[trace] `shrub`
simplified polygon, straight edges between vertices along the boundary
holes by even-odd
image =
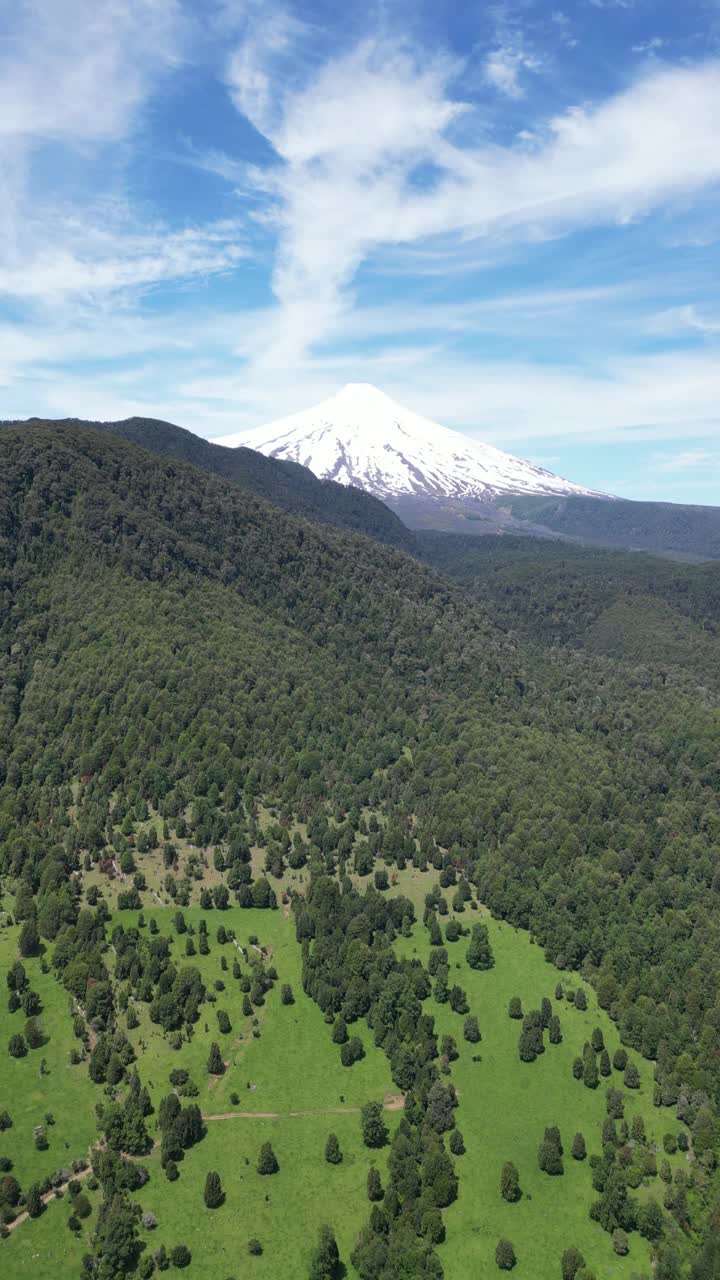
[[[586,1159],[586,1145],[584,1137],[582,1133],[578,1132],[574,1136],[571,1152],[573,1158],[579,1161]]]
[[[521,1000],[519,996],[515,996],[510,999],[508,1010],[509,1016],[512,1019],[519,1020],[523,1017]]]
[[[336,1165],[342,1162],[343,1158],[338,1139],[336,1134],[329,1133],[325,1146],[325,1160],[329,1163]]]
[[[507,1201],[511,1203],[516,1202],[520,1197],[519,1173],[516,1167],[513,1163],[508,1161],[504,1164],[501,1172],[500,1187],[502,1197]]]
[[[572,1246],[564,1251],[561,1260],[561,1268],[562,1280],[575,1280],[575,1278],[585,1265],[585,1260],[583,1255],[576,1247]]]
[[[475,1015],[468,1015],[465,1019],[463,1032],[465,1041],[471,1043],[478,1043],[481,1039],[481,1035],[477,1018]]]
[[[204,1198],[205,1204],[208,1208],[213,1209],[221,1206],[224,1201],[224,1194],[220,1177],[216,1171],[212,1170],[207,1173],[204,1191]]]
[[[449,1144],[450,1151],[453,1155],[458,1156],[463,1155],[466,1150],[462,1133],[458,1129],[454,1129],[450,1135]]]
[[[174,1267],[179,1268],[184,1268],[188,1266],[192,1257],[190,1249],[186,1245],[178,1244],[172,1248],[170,1255],[170,1259]]]
[[[248,1253],[253,1256],[258,1256],[262,1255],[263,1251],[261,1243],[255,1238],[250,1238],[248,1241]]]
[[[502,1270],[512,1270],[516,1263],[516,1257],[513,1245],[509,1240],[502,1238],[497,1242],[495,1253],[495,1258],[498,1268]]]

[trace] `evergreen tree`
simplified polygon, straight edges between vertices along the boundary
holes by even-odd
[[[204,1200],[207,1207],[213,1209],[221,1206],[225,1198],[220,1177],[216,1171],[212,1170],[207,1173],[204,1191]]]
[[[465,1041],[471,1043],[478,1043],[481,1039],[481,1035],[477,1018],[475,1015],[468,1015],[465,1019],[463,1033]]]
[[[519,1020],[523,1017],[521,1000],[519,996],[513,996],[509,1003],[509,1018]]]
[[[600,1054],[599,1065],[600,1074],[606,1078],[610,1076],[612,1071],[610,1056],[606,1048],[604,1048]]]
[[[35,1183],[30,1186],[27,1195],[27,1200],[26,1205],[28,1214],[32,1218],[38,1218],[43,1211],[44,1207],[39,1185]]]
[[[499,1269],[508,1271],[512,1270],[516,1263],[516,1257],[513,1245],[508,1239],[501,1238],[496,1245],[495,1256],[496,1264]]]
[[[338,1138],[336,1134],[330,1132],[325,1145],[325,1160],[329,1163],[336,1165],[342,1162],[343,1157],[340,1147]]]
[[[367,1182],[367,1191],[368,1199],[372,1202],[380,1201],[383,1197],[383,1191],[380,1176],[376,1167],[373,1165],[368,1169]]]
[[[257,1168],[257,1172],[264,1176],[276,1173],[279,1169],[279,1165],[270,1142],[264,1142],[261,1147],[258,1159]]]
[[[520,1198],[519,1174],[515,1165],[511,1162],[505,1162],[501,1170],[500,1188],[502,1197],[507,1201],[512,1203],[516,1201]]]
[[[582,1133],[579,1132],[575,1134],[571,1150],[572,1157],[576,1160],[581,1161],[586,1158],[586,1145],[584,1137]]]
[[[473,926],[470,943],[466,953],[466,959],[469,966],[477,970],[487,970],[493,967],[494,959],[489,939],[487,926],[479,923]]]
[[[217,1043],[212,1042],[208,1059],[207,1066],[208,1073],[212,1075],[223,1075],[225,1068],[224,1063],[220,1049]]]
[[[560,1019],[557,1015],[553,1015],[550,1020],[548,1029],[549,1033],[549,1042],[554,1045],[560,1044],[562,1041],[562,1035]]]
[[[381,1105],[376,1102],[370,1102],[361,1109],[361,1120],[362,1134],[364,1145],[372,1149],[383,1147],[387,1140],[388,1130],[385,1124]]]
[[[561,1266],[562,1280],[574,1280],[578,1274],[585,1266],[585,1260],[580,1250],[573,1246],[563,1251],[561,1262]]]
[[[318,1244],[312,1255],[309,1273],[309,1280],[336,1280],[340,1272],[340,1264],[338,1248],[333,1230],[326,1225],[320,1228]]]

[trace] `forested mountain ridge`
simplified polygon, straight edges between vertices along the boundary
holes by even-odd
[[[681,565],[652,555],[571,546],[565,543],[519,537],[487,538],[420,531],[416,535],[420,557],[474,592],[500,625],[534,646],[570,645],[638,666],[645,665],[676,674],[686,670],[697,683],[717,685],[720,678],[720,566],[712,562],[699,565]]]
[[[589,649],[529,644],[502,601],[502,572],[486,603],[402,553],[353,534],[291,516],[221,479],[85,427],[6,428],[0,434],[2,771],[0,795],[0,869],[5,907],[36,928],[60,976],[73,954],[72,990],[90,980],[104,991],[103,1034],[116,1033],[123,992],[110,982],[105,917],[83,891],[85,871],[136,850],[136,826],[155,814],[172,868],[173,846],[184,838],[219,855],[218,897],[267,906],[273,877],[306,865],[319,889],[307,919],[296,903],[298,931],[309,958],[314,929],[329,936],[323,963],[333,961],[332,895],[351,892],[344,873],[369,874],[377,860],[400,874],[409,865],[438,871],[440,890],[472,885],[494,914],[532,932],[551,960],[590,979],[628,1046],[648,1059],[665,1123],[683,1122],[693,1143],[694,1198],[677,1247],[698,1252],[706,1214],[714,1201],[720,1091],[720,876],[716,865],[720,830],[720,717],[717,694],[692,680],[671,681],[651,662],[637,671]],[[420,1135],[435,1065],[433,1038],[415,1003],[425,997],[407,992],[406,1045],[387,1041],[395,1083],[416,1077],[415,1045],[423,1047],[422,1077],[403,1157],[449,1174],[434,1139],[425,1151]],[[400,898],[372,904],[348,898],[342,910],[358,920],[355,958],[369,964],[360,940],[373,938],[372,961],[424,991],[424,974],[395,960],[387,942],[410,913]],[[282,820],[266,840],[266,878],[249,872],[249,846],[256,839],[258,806],[275,805]],[[421,1220],[399,1216],[404,1231],[417,1236],[417,1276],[440,1276]],[[336,976],[305,964],[307,984],[325,1012]],[[377,1214],[361,1255],[379,1247],[391,1224]],[[602,1168],[618,1175],[625,1150],[619,1143],[603,1147]],[[394,1278],[387,1260],[360,1275]],[[393,1228],[393,1264],[409,1241]],[[404,1172],[402,1194],[413,1202],[413,1175]],[[286,827],[298,819],[304,831],[291,841]],[[559,590],[553,610],[571,616]],[[425,922],[431,931],[436,908],[426,904]]]
[[[24,423],[5,423],[0,426],[25,426],[29,428],[71,426],[112,434],[163,456],[188,463],[226,479],[290,512],[324,523],[366,534],[381,542],[407,549],[412,548],[412,536],[397,515],[378,499],[362,490],[319,479],[305,467],[294,462],[272,459],[246,447],[229,448],[212,443],[181,427],[156,419],[133,417],[121,421],[101,422],[67,419],[45,423],[39,419],[31,419]]]

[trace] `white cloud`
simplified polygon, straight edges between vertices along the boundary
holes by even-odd
[[[525,90],[522,81],[522,73],[526,71],[538,71],[542,65],[539,59],[518,49],[504,45],[489,54],[484,65],[484,74],[487,81],[500,92],[512,98],[522,97]]]
[[[463,115],[465,140],[474,115],[451,92],[459,67],[441,56],[419,62],[402,49],[366,41],[351,53],[327,62],[300,88],[272,81],[271,64],[247,42],[229,64],[235,103],[247,102],[247,84],[253,85],[252,69],[274,92],[252,107],[254,123],[264,131],[282,163],[254,172],[254,182],[275,201],[273,215],[278,238],[273,287],[280,305],[276,330],[265,357],[269,364],[291,363],[314,343],[330,337],[349,304],[348,288],[360,264],[384,246],[423,246],[444,235],[466,242],[476,237],[486,254],[493,244],[563,235],[589,225],[626,223],[720,180],[720,159],[715,122],[720,116],[720,63],[712,62],[692,67],[655,67],[625,91],[596,105],[577,107],[536,127],[531,138],[495,147],[487,142],[478,121],[476,146],[460,146],[453,138],[454,127]]]

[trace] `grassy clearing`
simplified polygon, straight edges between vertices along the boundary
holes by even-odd
[[[370,1213],[365,1187],[369,1165],[374,1162],[385,1176],[385,1152],[371,1152],[362,1145],[359,1115],[341,1115],[330,1117],[303,1117],[282,1120],[242,1119],[212,1123],[204,1140],[184,1157],[178,1182],[168,1185],[160,1169],[157,1152],[148,1162],[152,1178],[139,1195],[144,1209],[156,1213],[159,1227],[147,1238],[151,1247],[186,1243],[194,1257],[188,1273],[194,1280],[223,1280],[228,1276],[250,1278],[304,1277],[319,1227],[327,1221],[334,1228],[342,1258],[350,1272],[349,1255],[359,1231]],[[202,1197],[206,1174],[212,1168],[220,1173],[226,1200],[217,1210],[207,1210]],[[270,1140],[280,1166],[278,1174],[261,1177],[255,1168],[261,1143]],[[330,1131],[337,1133],[344,1159],[337,1167],[324,1160],[325,1141]],[[246,1243],[255,1236],[264,1248],[261,1257],[249,1256]]]
[[[457,1123],[465,1138],[466,1154],[458,1159],[460,1187],[458,1202],[445,1212],[447,1240],[439,1251],[449,1280],[470,1280],[498,1274],[493,1255],[498,1238],[507,1236],[514,1244],[518,1264],[512,1273],[520,1280],[558,1280],[562,1250],[572,1245],[581,1249],[588,1263],[603,1280],[626,1280],[651,1271],[647,1243],[635,1232],[627,1258],[614,1254],[610,1236],[589,1218],[589,1206],[598,1195],[592,1189],[589,1163],[572,1160],[570,1149],[575,1132],[583,1132],[589,1153],[601,1153],[601,1126],[606,1117],[605,1094],[607,1086],[622,1088],[622,1076],[616,1071],[593,1092],[572,1077],[572,1062],[595,1027],[600,1027],[611,1055],[620,1043],[614,1023],[598,1008],[594,992],[573,975],[562,974],[547,962],[527,934],[485,916],[495,957],[495,968],[484,973],[471,970],[465,962],[466,938],[447,946],[451,967],[451,979],[466,988],[471,1011],[478,1017],[483,1041],[474,1046],[463,1042],[463,1017],[432,1001],[438,1032],[456,1036],[460,1058],[452,1064],[452,1076],[461,1097]],[[549,997],[562,1022],[562,1044],[551,1046],[533,1064],[520,1062],[517,1046],[521,1024],[508,1017],[508,1002],[515,994],[521,997],[524,1011],[539,1007],[543,996]],[[660,1112],[652,1106],[652,1067],[637,1055],[630,1054],[640,1069],[641,1089],[625,1092],[625,1117],[642,1114],[647,1134],[661,1146],[663,1132],[680,1128],[669,1112]],[[563,1176],[550,1177],[538,1170],[537,1153],[546,1126],[559,1125],[565,1149]],[[499,1188],[502,1164],[509,1159],[518,1167],[523,1197],[512,1205],[502,1199]],[[558,978],[574,989],[583,986],[589,1002],[586,1013],[553,998]],[[398,948],[428,960],[427,932],[419,924],[412,939],[398,939]],[[633,1194],[642,1198],[652,1193],[662,1203],[662,1183],[656,1178]],[[467,911],[459,918],[469,925],[478,920],[478,913]]]
[[[80,1276],[82,1255],[89,1251],[89,1238],[93,1231],[100,1199],[100,1192],[90,1192],[84,1184],[83,1191],[92,1204],[92,1214],[82,1224],[82,1230],[77,1235],[69,1230],[67,1225],[72,1209],[69,1195],[50,1202],[40,1218],[21,1224],[0,1246],[0,1257],[3,1269],[2,1274],[14,1280],[75,1280]]]
[[[6,1051],[10,1036],[23,1031],[27,1019],[21,1009],[10,1015],[7,1005],[8,990],[3,977],[17,958],[18,926],[0,930],[0,1109],[7,1109],[13,1122],[12,1128],[0,1133],[0,1154],[13,1160],[13,1172],[24,1189],[76,1158],[85,1156],[96,1135],[93,1107],[98,1095],[88,1077],[86,1064],[71,1065],[69,1055],[71,1048],[80,1046],[73,1036],[67,993],[51,973],[43,974],[39,957],[23,960],[31,988],[39,994],[43,1005],[39,1020],[46,1034],[46,1044],[21,1058],[14,1058]],[[48,1150],[37,1151],[34,1141],[34,1126],[45,1123],[46,1112],[53,1115],[56,1124],[46,1126]],[[40,1075],[40,1062],[45,1059],[47,1074]]]
[[[161,1029],[150,1023],[147,1006],[136,1004],[141,1026],[129,1033],[139,1057],[141,1074],[156,1100],[169,1090],[168,1075],[173,1067],[186,1068],[199,1089],[198,1102],[204,1112],[218,1113],[233,1110],[230,1094],[239,1094],[238,1111],[285,1112],[363,1104],[371,1098],[381,1099],[393,1088],[385,1057],[374,1046],[367,1028],[360,1030],[367,1056],[350,1068],[344,1068],[319,1008],[301,991],[301,951],[295,940],[293,921],[279,911],[232,908],[222,912],[203,912],[198,908],[187,908],[184,919],[196,929],[202,916],[207,920],[211,954],[184,957],[185,935],[176,935],[173,925],[174,910],[145,911],[146,920],[153,914],[163,935],[171,938],[174,963],[198,967],[209,990],[217,979],[225,982],[225,991],[217,993],[217,1005],[203,1005],[192,1040],[173,1052]],[[218,926],[235,930],[238,942],[247,949],[249,936],[256,935],[261,946],[269,948],[279,979],[256,1012],[261,1037],[253,1037],[252,1019],[242,1016],[242,992],[232,974],[233,959],[240,958],[243,974],[252,970],[231,941],[220,946],[215,939]],[[207,1077],[207,1060],[211,1042],[219,1042],[227,1067],[223,1077]],[[226,1009],[233,1029],[225,1036],[218,1032],[216,1009]],[[296,1003],[286,1006],[280,1002],[281,984],[290,983]],[[137,913],[123,912],[117,916],[126,927],[135,921]],[[227,959],[228,971],[221,969],[221,955]]]

